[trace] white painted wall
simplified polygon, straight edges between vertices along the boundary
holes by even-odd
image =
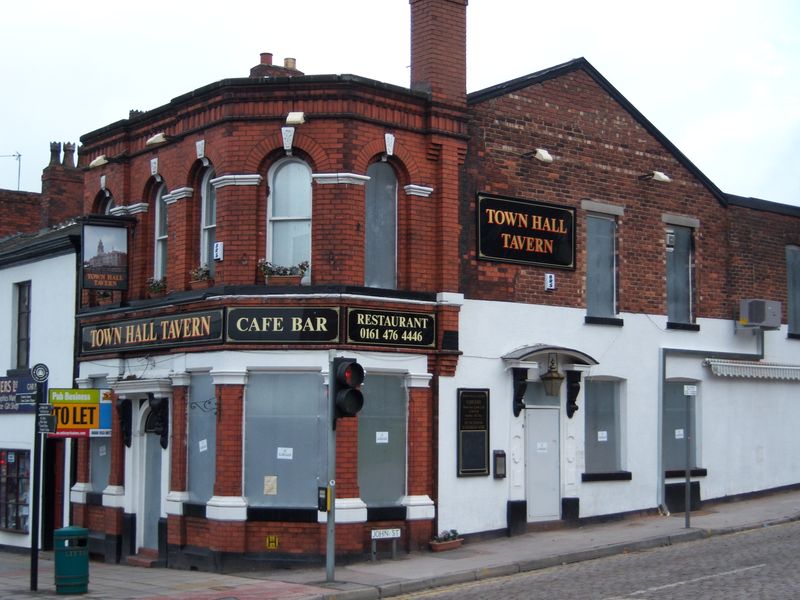
[[[49,387],[73,387],[73,363],[76,272],[76,257],[73,253],[0,269],[0,368],[0,374],[5,375],[6,370],[16,366],[16,340],[15,283],[31,281],[31,334],[30,365],[43,362],[50,369]],[[16,414],[0,413],[0,447],[32,450],[34,437],[34,416],[30,414]],[[30,535],[0,531],[0,545],[30,547]]]
[[[625,326],[586,325],[584,310],[511,303],[466,300],[460,312],[460,359],[455,377],[440,379],[438,527],[468,533],[506,528],[506,500],[524,498],[524,470],[512,461],[523,435],[524,418],[512,416],[512,375],[500,357],[518,348],[543,343],[575,349],[594,357],[599,363],[585,371],[584,377],[611,377],[623,380],[621,406],[623,441],[622,469],[632,472],[632,481],[580,482],[585,465],[583,391],[578,400],[579,410],[570,420],[562,410],[561,429],[562,497],[580,497],[580,517],[586,517],[655,508],[661,500],[660,379],[661,348],[756,354],[758,350],[756,337],[746,332],[736,334],[731,320],[700,319],[700,332],[667,330],[665,316],[621,314]],[[672,356],[667,360],[666,377],[698,383],[699,466],[707,468],[709,476],[700,478],[702,498],[714,498],[800,482],[800,438],[795,432],[800,419],[800,384],[796,382],[719,378],[703,365],[701,356]],[[467,387],[490,388],[490,449],[504,449],[509,457],[508,478],[499,480],[490,477],[456,477],[456,390]],[[785,329],[765,333],[765,360],[800,366],[800,341],[787,339]]]

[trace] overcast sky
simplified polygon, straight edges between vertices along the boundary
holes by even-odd
[[[262,52],[273,52],[276,65],[291,56],[306,74],[351,73],[407,87],[409,82],[409,0],[239,0],[186,2],[141,0],[135,3],[29,0],[5,5],[0,26],[0,155],[22,154],[21,163],[12,157],[0,157],[0,188],[15,189],[21,164],[20,189],[39,192],[41,172],[49,160],[49,141],[78,142],[81,135],[127,117],[131,109],[148,110],[168,103],[172,98],[220,79],[247,76]],[[475,91],[583,56],[724,192],[800,205],[800,3],[796,0],[605,0],[470,0],[468,8],[468,91]]]

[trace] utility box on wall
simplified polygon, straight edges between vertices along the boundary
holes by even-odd
[[[781,324],[781,303],[776,301],[757,299],[741,299],[740,303],[738,324],[743,327],[754,328],[759,328],[767,330],[779,329]]]

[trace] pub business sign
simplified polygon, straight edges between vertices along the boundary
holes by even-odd
[[[82,288],[87,289],[110,290],[116,291],[128,289],[128,260],[127,239],[128,231],[125,226],[110,226],[90,224],[84,224],[83,229],[82,242]]]
[[[165,347],[222,342],[223,311],[219,309],[188,313],[83,326],[81,330],[81,354],[87,354],[114,351],[137,350],[158,347]]]
[[[552,205],[534,201],[483,194],[479,194],[477,199],[478,217],[478,259],[570,269],[575,268],[575,211],[571,208]]]

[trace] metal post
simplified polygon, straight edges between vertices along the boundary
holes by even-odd
[[[31,471],[32,485],[31,504],[32,502],[30,526],[31,536],[30,561],[30,591],[38,591],[38,561],[39,539],[40,491],[40,480],[42,436],[37,427],[39,407],[43,402],[44,384],[36,382],[36,400],[37,410],[34,422],[34,429],[33,462]]]
[[[329,361],[328,394],[329,399],[328,408],[327,446],[328,472],[328,482],[329,488],[328,493],[329,503],[327,515],[326,540],[326,582],[335,582],[335,501],[336,497],[335,488],[336,466],[336,438],[333,391],[334,385],[333,359],[335,355],[333,351],[329,351]]]
[[[690,452],[691,426],[690,408],[691,396],[686,393],[686,413],[685,436],[686,459],[685,472],[685,528],[690,528],[691,498],[691,475]]]

